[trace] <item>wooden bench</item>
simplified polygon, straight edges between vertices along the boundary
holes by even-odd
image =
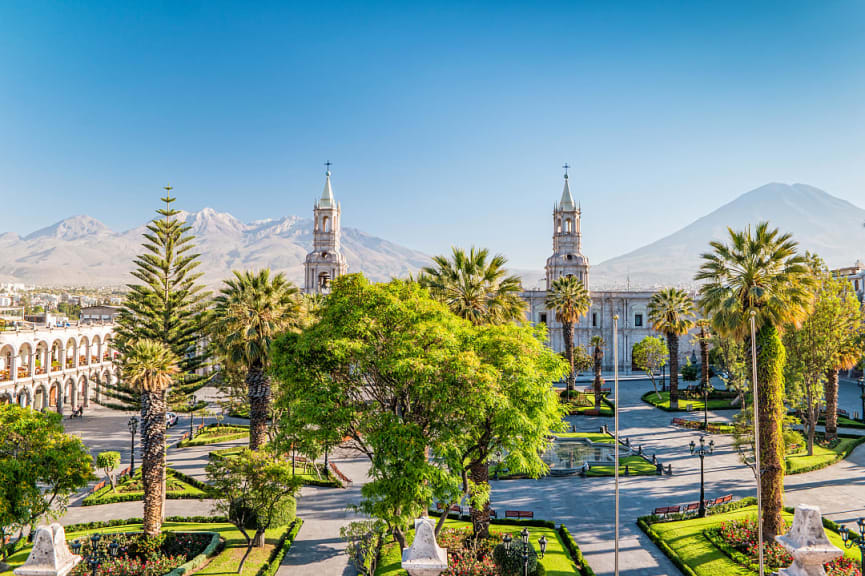
[[[686,505],[684,509],[685,514],[686,513],[696,512],[700,509],[700,504],[701,503],[697,502],[695,503],[691,503]]]
[[[661,516],[666,516],[670,514],[677,513],[681,512],[681,506],[674,506],[670,507],[659,507],[654,510],[654,515]]]
[[[524,519],[533,519],[533,511],[510,510],[506,510],[505,514],[505,518]]]

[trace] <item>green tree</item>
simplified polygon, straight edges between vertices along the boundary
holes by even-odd
[[[797,252],[797,244],[789,234],[781,234],[763,221],[754,229],[748,228],[743,231],[729,230],[729,243],[714,241],[710,243],[712,251],[702,255],[703,263],[695,278],[704,282],[700,289],[700,308],[711,316],[712,325],[716,333],[741,339],[749,337],[751,316],[753,312],[757,330],[756,339],[760,445],[761,493],[764,507],[763,528],[768,538],[780,533],[783,527],[781,514],[783,505],[784,447],[783,439],[784,395],[783,371],[785,352],[778,330],[786,324],[800,321],[806,316],[811,303],[813,280],[806,259]]]
[[[290,327],[296,319],[299,306],[298,289],[280,273],[271,276],[269,269],[258,272],[234,272],[234,278],[225,281],[225,286],[215,301],[212,339],[218,355],[226,365],[240,368],[245,375],[250,411],[250,449],[256,450],[267,442],[269,416],[272,399],[272,392],[269,372],[271,343],[276,336]]]
[[[568,275],[558,278],[552,284],[545,303],[547,308],[554,312],[558,320],[562,325],[562,331],[565,347],[565,352],[570,368],[567,379],[567,394],[569,399],[575,387],[573,327],[589,309],[591,302],[587,289],[576,277]]]
[[[123,379],[141,396],[142,408],[141,420],[142,462],[141,468],[144,493],[144,507],[143,530],[147,536],[157,536],[160,532],[163,513],[164,495],[165,463],[166,400],[167,392],[179,370],[179,360],[171,350],[161,342],[145,339],[126,344],[121,366]]]
[[[653,294],[648,305],[648,316],[654,330],[662,333],[666,337],[669,354],[670,378],[670,408],[678,408],[679,337],[687,333],[694,325],[694,304],[689,295],[683,290],[675,288],[665,288]]]
[[[79,437],[64,433],[60,415],[55,413],[41,413],[13,404],[0,405],[0,542],[17,531],[21,534],[25,527],[33,527],[44,515],[55,519],[66,512],[70,496],[85,486],[93,478],[92,459]],[[0,546],[4,560],[10,548]]]
[[[596,335],[591,338],[590,344],[592,347],[592,360],[594,372],[593,384],[593,388],[595,400],[595,410],[600,410],[601,400],[601,391],[603,386],[604,380],[602,376],[602,364],[604,353],[604,347],[606,343],[602,336]]]
[[[419,283],[430,290],[432,296],[446,304],[452,312],[476,325],[487,324],[497,324],[523,320],[526,305],[520,294],[522,289],[519,276],[509,275],[505,267],[507,260],[500,253],[490,258],[488,249],[471,248],[467,254],[464,249],[453,247],[451,259],[441,255],[434,257],[435,266],[424,267],[418,279]]]
[[[293,519],[294,503],[300,484],[285,461],[275,457],[264,450],[244,449],[241,453],[230,458],[223,458],[210,462],[206,468],[208,478],[218,497],[215,502],[214,510],[223,514],[237,527],[247,541],[247,548],[238,565],[236,573],[240,574],[253,546],[264,547],[266,530]],[[286,515],[286,509],[292,513]]]
[[[190,227],[178,216],[182,214],[171,206],[176,199],[170,196],[171,187],[165,187],[166,195],[161,199],[166,206],[156,211],[159,216],[147,225],[144,235],[143,252],[134,260],[135,268],[131,274],[142,283],[130,285],[116,324],[114,344],[122,357],[136,341],[144,339],[162,343],[170,349],[178,359],[179,371],[171,387],[170,404],[185,404],[189,394],[206,384],[208,378],[197,373],[208,362],[201,339],[207,332],[206,300],[208,296],[197,281],[202,275],[196,271],[199,264],[199,255],[194,252],[194,236],[189,233]],[[138,388],[127,381],[119,380],[116,385],[105,389],[106,395],[113,399],[114,406],[123,409],[147,409],[141,405]]]
[[[718,370],[718,376],[724,383],[726,388],[736,392],[738,396],[738,404],[744,411],[746,407],[746,396],[748,392],[748,379],[747,366],[745,358],[745,352],[742,342],[734,337],[725,337],[713,333],[711,337],[713,342],[710,352],[714,363]]]
[[[667,346],[660,338],[651,336],[643,339],[633,346],[632,353],[632,358],[633,362],[638,369],[647,373],[651,380],[658,399],[662,399],[657,387],[656,377],[660,371],[666,364],[669,353]]]
[[[103,471],[110,483],[113,492],[116,492],[116,479],[114,471],[121,463],[120,453],[115,451],[107,451],[98,453],[96,460],[96,466]]]

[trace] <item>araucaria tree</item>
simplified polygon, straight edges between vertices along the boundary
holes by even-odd
[[[144,492],[143,532],[150,537],[160,534],[163,511],[163,484],[165,466],[166,394],[179,371],[179,360],[173,352],[161,342],[143,339],[126,344],[121,362],[122,378],[142,397],[142,480]]]
[[[131,274],[141,283],[131,284],[116,325],[115,345],[122,356],[136,340],[146,339],[162,343],[170,349],[178,359],[179,371],[171,386],[169,402],[185,404],[188,395],[206,383],[206,377],[197,373],[206,363],[205,347],[200,344],[207,330],[206,295],[198,281],[201,275],[196,271],[200,256],[194,252],[194,237],[190,233],[190,228],[171,205],[176,199],[170,196],[171,187],[165,187],[166,195],[161,199],[166,205],[157,211],[158,217],[149,223],[144,234],[143,252],[133,261],[136,267]],[[123,380],[105,392],[118,408],[147,410],[140,402],[141,398],[137,389]]]
[[[223,362],[244,372],[250,408],[250,449],[255,450],[266,443],[272,396],[269,370],[271,345],[275,337],[287,329],[296,321],[299,308],[298,289],[280,273],[272,275],[267,268],[258,272],[234,272],[234,278],[225,281],[225,286],[215,300],[214,317],[212,336],[214,347]]]
[[[683,290],[675,288],[665,288],[653,294],[648,305],[648,316],[654,330],[660,332],[665,335],[669,352],[670,380],[670,408],[678,408],[679,337],[685,334],[694,326],[694,305],[690,296]]]
[[[782,431],[784,411],[784,391],[783,372],[785,352],[778,329],[786,324],[802,322],[811,305],[813,278],[806,259],[797,252],[797,244],[789,234],[781,234],[763,221],[754,229],[748,228],[743,231],[729,230],[729,242],[711,241],[712,251],[702,255],[703,263],[695,278],[705,282],[700,289],[700,306],[711,318],[715,331],[722,336],[731,336],[741,339],[749,338],[751,312],[755,315],[756,326],[757,370],[759,414],[760,464],[762,471],[760,486],[764,509],[763,528],[768,540],[783,529],[782,517],[784,464],[784,445]]]
[[[603,386],[604,380],[602,376],[602,364],[604,353],[605,340],[599,335],[594,335],[590,342],[593,349],[592,355],[594,374],[593,385],[595,405],[595,410],[600,410],[601,400],[601,391]]]
[[[421,285],[429,289],[433,297],[446,304],[453,313],[477,325],[494,324],[524,320],[525,302],[520,296],[521,282],[517,275],[509,275],[505,267],[507,260],[500,254],[490,257],[488,250],[472,247],[467,254],[464,249],[453,247],[451,258],[441,255],[433,257],[436,266],[424,267],[418,279]]]
[[[552,284],[546,299],[546,306],[555,313],[558,320],[562,325],[562,332],[564,341],[566,358],[570,367],[567,379],[567,394],[569,399],[575,387],[574,356],[574,349],[573,334],[574,326],[589,309],[591,302],[588,292],[583,283],[573,276],[564,276],[555,280]]]

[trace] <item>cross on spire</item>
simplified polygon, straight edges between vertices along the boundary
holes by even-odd
[[[332,164],[329,160],[325,162],[326,169],[328,174],[330,173],[330,167]]]
[[[565,171],[564,177],[567,178],[568,178],[568,172],[569,164],[566,162],[563,166],[563,167]]]

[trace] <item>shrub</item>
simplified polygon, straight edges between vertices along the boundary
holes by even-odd
[[[511,544],[509,549],[505,548],[504,544],[498,544],[493,551],[493,558],[496,565],[501,571],[502,576],[522,576],[524,568],[523,549],[523,544],[516,539]],[[530,543],[528,547],[528,572],[533,575],[537,575],[538,565],[538,557],[533,545]]]

